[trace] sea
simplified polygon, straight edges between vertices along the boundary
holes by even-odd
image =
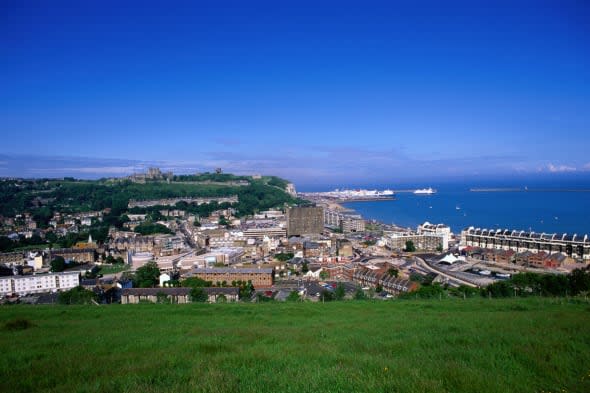
[[[460,233],[461,230],[472,226],[476,228],[521,230],[542,233],[590,234],[590,182],[562,182],[558,183],[545,181],[530,184],[507,182],[476,184],[472,182],[461,182],[438,184],[415,184],[413,188],[434,188],[437,192],[431,195],[417,195],[410,192],[400,192],[395,195],[395,200],[379,201],[348,202],[341,204],[368,219],[374,219],[384,223],[414,228],[426,221],[436,224],[441,223],[449,225],[454,233]],[[400,189],[392,185],[383,184],[373,187],[379,189]]]

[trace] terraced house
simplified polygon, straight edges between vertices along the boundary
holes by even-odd
[[[384,291],[392,295],[398,295],[404,293],[411,292],[419,288],[419,284],[406,279],[396,277],[389,274],[385,268],[376,269],[364,268],[356,271],[353,275],[353,281],[364,287],[369,287],[376,288],[379,284],[383,289]]]
[[[587,235],[547,233],[540,233],[520,231],[504,229],[492,230],[470,227],[461,231],[461,247],[479,247],[487,249],[508,250],[512,250],[519,253],[528,251],[534,253],[544,252],[548,254],[559,253],[572,258],[589,262],[590,260],[590,239]]]

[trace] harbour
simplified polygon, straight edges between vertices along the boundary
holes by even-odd
[[[590,233],[590,215],[582,213],[590,211],[590,199],[583,190],[588,190],[587,184],[577,189],[568,187],[562,189],[577,190],[577,192],[556,192],[554,188],[544,187],[533,188],[537,190],[551,190],[553,191],[519,192],[472,192],[468,185],[438,185],[436,194],[426,196],[413,194],[414,188],[409,192],[396,191],[396,201],[364,202],[344,201],[340,204],[345,208],[353,210],[367,219],[373,219],[389,224],[414,228],[425,221],[448,224],[456,234],[469,226],[492,229],[509,229],[529,231],[540,233],[562,233],[575,234]],[[506,188],[486,187],[486,189],[508,189]]]

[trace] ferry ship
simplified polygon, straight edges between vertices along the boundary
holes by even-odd
[[[429,195],[436,193],[436,190],[435,190],[430,187],[426,189],[418,189],[413,192],[414,194]]]

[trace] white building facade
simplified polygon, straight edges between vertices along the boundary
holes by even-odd
[[[423,234],[438,235],[442,236],[442,247],[443,251],[448,250],[448,246],[451,235],[451,230],[449,226],[442,224],[432,224],[427,221],[417,227],[417,234]]]
[[[76,287],[80,284],[78,272],[65,272],[61,273],[43,274],[23,276],[12,276],[0,277],[0,295],[9,295],[14,294],[19,295],[23,295],[35,293],[44,293],[69,290]]]

